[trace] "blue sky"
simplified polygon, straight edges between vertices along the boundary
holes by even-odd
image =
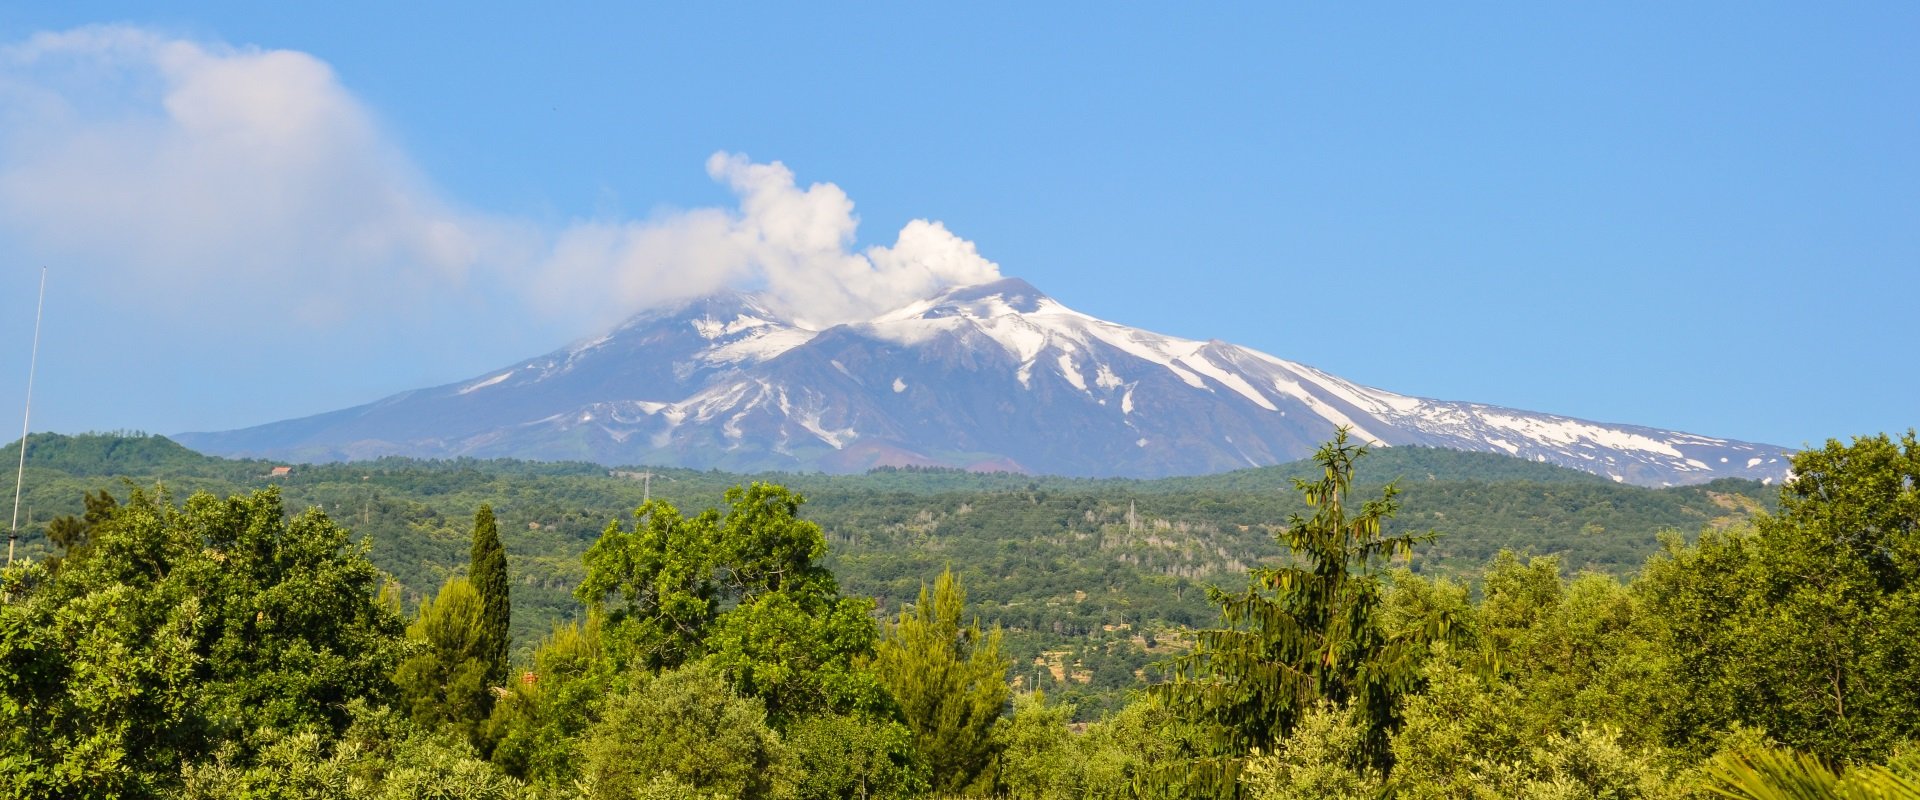
[[[1920,283],[1920,11],[1912,4],[1545,4],[1275,8],[1248,6],[1099,8],[969,4],[958,10],[844,4],[829,10],[736,5],[690,10],[341,3],[307,11],[252,4],[73,3],[0,6],[0,411],[23,400],[37,266],[51,267],[34,429],[219,430],[323,411],[472,376],[584,336],[653,298],[723,280],[772,282],[813,298],[841,267],[884,269],[891,253],[934,252],[965,275],[965,247],[1086,313],[1171,334],[1234,341],[1393,391],[1788,445],[1920,425],[1913,310]],[[754,197],[859,225],[853,241],[778,266],[733,263],[688,276],[684,264],[708,264],[701,226],[755,218]],[[913,247],[895,237],[914,220],[939,221],[945,231]],[[778,160],[798,184],[759,170]]]

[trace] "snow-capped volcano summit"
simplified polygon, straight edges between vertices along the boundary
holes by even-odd
[[[1647,485],[1697,483],[1721,477],[1780,478],[1787,468],[1784,448],[1627,425],[1604,424],[1480,404],[1416,398],[1358,385],[1311,367],[1224,342],[1188,340],[1131,328],[1076,312],[1017,278],[957,288],[861,322],[814,329],[776,311],[753,295],[729,292],[641,314],[603,336],[456,384],[408,392],[356,408],[230,432],[181,435],[181,442],[211,453],[312,459],[474,455],[724,468],[857,471],[881,465],[939,465],[1093,476],[1155,476],[1205,473],[1303,458],[1342,425],[1363,441],[1505,453]]]

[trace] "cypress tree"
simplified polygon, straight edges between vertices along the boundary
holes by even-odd
[[[478,654],[486,664],[486,681],[489,686],[503,686],[507,677],[507,659],[510,640],[510,623],[511,609],[505,552],[499,537],[495,518],[490,505],[483,504],[476,513],[471,544],[470,579],[480,598],[482,630]]]

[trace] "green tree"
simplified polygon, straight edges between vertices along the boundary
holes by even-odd
[[[80,516],[68,515],[50,520],[47,529],[48,540],[60,551],[47,559],[48,569],[57,571],[59,564],[87,546],[93,528],[111,518],[118,504],[107,490],[83,491],[84,514]]]
[[[763,700],[774,726],[782,730],[801,717],[826,713],[854,714],[879,719],[892,717],[892,701],[867,663],[875,651],[876,636],[871,599],[842,598],[835,594],[814,597],[798,596],[783,591],[758,595],[729,610],[717,620],[705,644],[711,651],[706,661],[726,675],[737,692]]]
[[[1068,728],[1075,707],[1065,704],[1049,704],[1041,691],[1015,696],[1013,714],[996,726],[994,733],[998,753],[993,771],[996,794],[1015,800],[1065,800],[1082,796],[1085,781],[1084,764],[1078,742]]]
[[[266,732],[256,757],[238,760],[230,748],[209,761],[185,766],[179,796],[196,800],[513,800],[527,796],[524,787],[483,760],[460,738],[418,728],[386,708],[370,708],[362,701],[348,704],[353,723],[337,740],[314,731]]]
[[[1565,592],[1558,559],[1550,556],[1534,557],[1523,564],[1513,551],[1502,549],[1483,573],[1482,583],[1483,599],[1477,610],[1478,632],[1496,654],[1508,654],[1521,648],[1521,642],[1541,621],[1559,608]]]
[[[932,767],[936,792],[955,793],[969,786],[988,766],[994,754],[993,727],[1010,693],[1005,679],[1009,663],[1001,654],[1001,630],[983,631],[977,618],[963,626],[966,591],[949,568],[936,581],[931,591],[922,585],[918,602],[885,628],[875,661],[881,681],[899,704],[907,725],[914,731],[916,746]]]
[[[185,598],[168,611],[151,588],[114,585],[84,588],[49,579],[42,564],[9,569],[6,577],[12,598],[0,605],[0,798],[158,797],[181,760],[211,749],[216,739],[203,712],[193,701],[206,652],[191,635],[204,613],[202,604]],[[29,586],[35,591],[23,597],[19,589]]]
[[[1380,776],[1368,767],[1355,767],[1351,756],[1364,746],[1365,728],[1357,724],[1345,710],[1324,702],[1301,717],[1292,734],[1268,752],[1259,753],[1249,759],[1241,780],[1251,800],[1370,800],[1380,794]]]
[[[529,796],[520,783],[502,774],[463,741],[423,734],[416,734],[402,741],[383,765],[385,771],[363,796],[368,800],[516,800]],[[352,764],[362,748],[346,749],[342,754]],[[363,763],[355,766],[363,771],[367,766]]]
[[[1534,557],[1525,563],[1505,549],[1489,565],[1482,580],[1484,600],[1462,619],[1459,653],[1476,667],[1512,684],[1520,693],[1519,722],[1532,736],[1571,735],[1582,725],[1608,726],[1621,731],[1624,740],[1638,745],[1662,741],[1657,731],[1644,723],[1659,712],[1659,659],[1649,634],[1650,621],[1640,597],[1610,576],[1588,573],[1563,581],[1556,557]]]
[[[1376,562],[1407,552],[1428,536],[1384,534],[1382,525],[1398,508],[1392,483],[1350,513],[1348,506],[1355,462],[1367,449],[1350,443],[1344,427],[1314,457],[1323,470],[1319,481],[1294,480],[1313,516],[1292,515],[1284,540],[1293,557],[1292,565],[1253,569],[1252,586],[1235,595],[1211,589],[1210,597],[1220,606],[1226,627],[1198,631],[1194,651],[1175,660],[1172,680],[1153,687],[1158,697],[1191,718],[1208,724],[1211,735],[1180,774],[1163,776],[1190,794],[1239,795],[1238,774],[1247,754],[1286,738],[1302,716],[1322,701],[1348,706],[1366,732],[1355,761],[1384,768],[1391,762],[1387,737],[1398,722],[1399,703],[1418,686],[1422,639],[1441,636],[1451,624],[1445,616],[1430,621],[1430,629],[1396,637],[1382,625],[1383,588]]]
[[[1920,595],[1920,444],[1911,430],[1896,443],[1883,434],[1795,454],[1792,479],[1781,489],[1781,512],[1757,519],[1751,532],[1703,535],[1695,547],[1671,542],[1667,554],[1649,563],[1643,586],[1651,609],[1660,621],[1665,678],[1674,690],[1664,732],[1676,744],[1696,746],[1736,723],[1760,727],[1782,744],[1831,760],[1879,759],[1901,741],[1920,737]]]
[[[603,652],[599,617],[590,615],[584,624],[559,625],[534,651],[531,681],[515,681],[495,706],[486,737],[495,744],[491,756],[509,775],[543,784],[563,785],[577,778],[579,766],[573,752],[574,742],[592,721],[593,708],[614,683],[611,663]]]
[[[634,511],[635,523],[631,531],[612,522],[583,557],[586,575],[574,594],[594,613],[603,617],[601,630],[615,663],[653,670],[672,668],[703,655],[706,630],[719,611],[720,587],[714,576],[714,544],[718,537],[719,513],[711,508],[693,518],[684,518],[672,504],[658,500],[645,503]]]
[[[592,798],[627,798],[641,793],[663,778],[704,794],[749,800],[793,795],[792,753],[767,723],[763,705],[757,699],[734,696],[721,675],[705,665],[696,664],[642,679],[626,691],[607,697],[599,721],[589,728],[581,744],[585,783]]]
[[[783,729],[802,716],[824,713],[856,714],[879,719],[892,716],[892,702],[865,663],[873,656],[876,638],[872,600],[842,597],[834,574],[819,563],[827,548],[820,526],[798,515],[805,498],[781,486],[756,482],[746,487],[730,487],[725,496],[728,504],[714,543],[715,568],[723,595],[737,604],[717,618],[705,642],[710,662],[726,674],[737,692],[763,700],[775,728]]]
[[[484,599],[467,578],[453,577],[446,582],[436,596],[423,602],[412,625],[406,630],[409,640],[416,643],[417,651],[400,665],[394,677],[401,703],[413,720],[431,729],[446,725],[456,726],[471,738],[478,739],[491,706],[489,645]]]
[[[1382,610],[1382,621],[1391,637],[1417,642],[1428,639],[1425,632],[1443,623],[1450,627],[1444,642],[1451,647],[1471,652],[1481,649],[1479,610],[1472,601],[1469,586],[1444,576],[1432,577],[1417,575],[1407,569],[1394,569],[1391,574],[1392,587]]]
[[[1161,704],[1145,697],[1138,697],[1107,718],[1091,725],[1078,743],[1083,796],[1089,800],[1129,800],[1142,797],[1181,796],[1177,794],[1155,793],[1152,778],[1182,759],[1194,734],[1193,725],[1182,720]]]
[[[1531,729],[1523,711],[1526,699],[1512,684],[1461,664],[1443,649],[1427,666],[1429,681],[1425,691],[1408,698],[1403,725],[1393,736],[1395,796],[1413,800],[1500,799],[1553,800],[1576,797],[1627,800],[1662,796],[1665,777],[1654,752],[1622,744],[1617,730],[1565,721],[1572,731],[1541,734]]]
[[[820,714],[804,718],[789,728],[785,740],[795,754],[799,777],[796,793],[799,800],[888,800],[920,797],[928,791],[930,778],[926,764],[914,748],[912,732],[899,722],[835,714]]]
[[[336,754],[327,753],[329,742],[315,730],[289,734],[267,731],[257,754],[249,764],[237,764],[221,758],[208,763],[185,765],[179,796],[188,800],[247,800],[260,797],[291,800],[353,800],[353,765]]]
[[[506,682],[511,641],[511,610],[510,587],[505,550],[500,539],[491,505],[482,504],[474,516],[469,569],[469,577],[478,595],[482,627],[477,654],[485,666],[484,681],[487,686],[501,686]]]
[[[777,728],[814,712],[890,715],[890,704],[876,678],[861,665],[873,655],[875,636],[871,601],[842,597],[835,576],[819,562],[827,548],[820,526],[798,516],[804,498],[781,486],[759,482],[726,490],[726,510],[709,509],[688,519],[670,504],[655,500],[638,509],[632,531],[612,524],[585,556],[587,576],[576,593],[595,614],[605,615],[603,634],[615,667],[658,671],[704,658],[722,671],[738,692],[761,699]]]
[[[783,486],[755,481],[746,487],[732,486],[724,493],[727,506],[712,556],[726,592],[744,603],[766,593],[785,592],[795,596],[837,594],[838,588],[832,572],[818,562],[826,553],[826,542],[819,525],[798,516],[805,498]]]
[[[276,488],[225,499],[199,493],[180,506],[159,495],[137,491],[90,530],[88,544],[28,594],[0,607],[0,787],[18,797],[141,797],[165,794],[179,781],[180,765],[207,756],[223,741],[247,748],[259,732],[310,729],[333,735],[347,726],[350,699],[389,697],[391,675],[402,649],[400,619],[375,599],[382,577],[344,531],[316,510],[288,518]]]

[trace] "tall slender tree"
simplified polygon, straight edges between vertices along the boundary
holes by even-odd
[[[1294,480],[1313,516],[1293,515],[1281,540],[1292,554],[1288,566],[1255,568],[1249,588],[1238,593],[1209,590],[1221,610],[1225,627],[1197,632],[1195,650],[1175,660],[1173,680],[1152,687],[1159,698],[1203,726],[1207,733],[1183,771],[1162,778],[1188,796],[1236,796],[1243,790],[1236,779],[1249,753],[1286,738],[1303,716],[1323,701],[1349,707],[1365,731],[1354,758],[1357,766],[1388,767],[1388,736],[1398,722],[1400,699],[1417,687],[1418,667],[1414,637],[1439,636],[1450,623],[1446,618],[1430,621],[1431,628],[1404,636],[1389,635],[1382,624],[1381,561],[1409,550],[1430,535],[1385,535],[1383,524],[1397,509],[1395,486],[1388,484],[1379,497],[1349,508],[1355,461],[1368,451],[1350,441],[1345,427],[1314,456],[1324,472],[1319,481]]]
[[[998,627],[984,632],[977,618],[963,624],[966,591],[950,568],[940,575],[930,593],[923,584],[917,604],[901,613],[897,621],[887,625],[875,660],[881,679],[899,703],[904,718],[933,773],[935,791],[945,794],[962,793],[988,766],[996,752],[991,732],[1010,694],[1006,676],[1010,662],[1001,653],[1001,632]]]
[[[511,639],[510,628],[511,606],[505,552],[498,533],[496,520],[490,505],[482,504],[476,513],[472,536],[469,575],[480,601],[482,635],[479,643],[478,654],[487,666],[485,674],[488,686],[503,686],[507,676],[508,652]]]

